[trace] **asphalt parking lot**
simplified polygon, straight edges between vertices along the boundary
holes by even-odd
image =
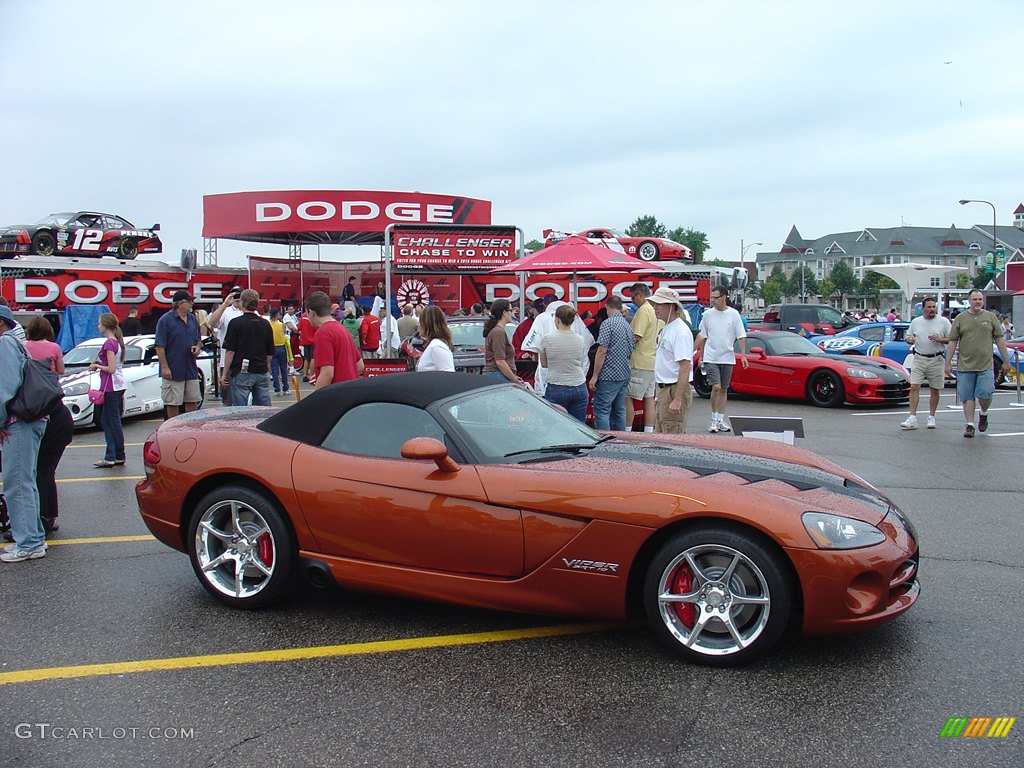
[[[93,469],[104,443],[98,431],[78,432],[60,467],[61,527],[45,559],[0,568],[6,610],[0,626],[0,763],[21,766],[254,766],[506,766],[565,765],[621,766],[736,765],[892,766],[953,765],[1019,766],[1024,760],[1024,719],[1003,738],[940,738],[949,717],[1022,717],[1024,608],[1022,576],[1020,474],[1024,461],[1024,412],[1009,389],[996,394],[989,432],[966,441],[952,391],[945,391],[936,430],[900,431],[906,408],[821,410],[798,404],[731,399],[730,414],[803,417],[806,437],[797,443],[849,467],[887,493],[910,515],[920,534],[922,597],[914,610],[876,631],[848,637],[789,640],[772,656],[747,668],[721,670],[690,666],[666,654],[643,626],[595,625],[303,588],[281,607],[257,613],[234,611],[213,602],[193,575],[188,559],[151,539],[136,510],[133,487],[142,474],[141,447],[154,422],[126,421],[129,463],[113,470]],[[694,399],[690,431],[707,425],[708,402]]]

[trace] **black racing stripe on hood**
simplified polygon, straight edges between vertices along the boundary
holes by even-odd
[[[856,498],[887,510],[889,505],[875,490],[822,469],[764,457],[754,456],[722,449],[710,449],[665,443],[634,443],[627,441],[614,440],[600,444],[589,453],[589,457],[682,468],[704,477],[724,472],[741,478],[752,484],[769,480],[784,482],[800,491],[820,488],[837,494]]]

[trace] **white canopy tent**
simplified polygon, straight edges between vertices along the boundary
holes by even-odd
[[[899,284],[903,297],[903,306],[901,306],[901,317],[909,320],[909,309],[912,305],[914,296],[919,293],[937,295],[943,293],[943,287],[930,286],[930,279],[948,272],[957,271],[967,271],[966,267],[961,267],[941,265],[928,265],[908,262],[899,264],[866,265],[856,268],[860,270],[868,270],[880,273],[894,280]]]

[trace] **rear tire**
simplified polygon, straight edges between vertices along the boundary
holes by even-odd
[[[706,377],[699,367],[693,371],[693,387],[698,396],[704,399],[710,399],[712,391],[712,387],[708,382]]]
[[[651,241],[643,241],[637,249],[637,255],[641,260],[648,261],[653,261],[658,258],[659,250],[657,244]]]
[[[119,255],[124,259],[129,260],[135,259],[138,254],[138,242],[132,238],[125,238],[122,239],[118,248]]]
[[[231,607],[251,610],[267,607],[283,599],[297,571],[297,548],[290,528],[277,504],[262,493],[244,485],[230,484],[216,489],[205,495],[195,508],[186,531],[186,544],[194,570],[205,589],[220,602]]]

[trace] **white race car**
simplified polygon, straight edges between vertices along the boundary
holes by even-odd
[[[162,413],[161,382],[159,363],[155,350],[153,334],[125,338],[126,354],[123,370],[125,389],[123,419],[154,412]],[[88,398],[89,389],[100,389],[100,373],[87,371],[88,364],[96,360],[104,339],[99,337],[81,343],[64,355],[65,375],[60,378],[64,394],[63,402],[71,413],[76,427],[98,426],[96,409]],[[212,378],[213,354],[204,347],[197,360],[200,375],[201,407]]]

